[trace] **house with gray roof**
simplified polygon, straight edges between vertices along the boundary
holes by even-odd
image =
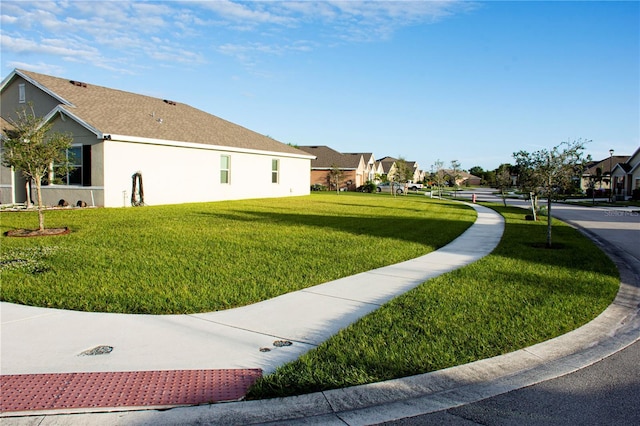
[[[36,115],[53,124],[53,130],[73,135],[72,151],[76,168],[67,176],[55,176],[51,181],[57,183],[42,186],[45,205],[55,205],[61,198],[73,204],[80,200],[95,206],[120,207],[128,205],[133,191],[133,176],[137,174],[143,179],[145,204],[152,205],[305,195],[309,194],[310,166],[313,155],[180,102],[152,97],[23,70],[15,70],[2,81],[0,88],[0,114],[4,131],[16,117],[16,111],[31,105]],[[4,166],[0,172],[0,204],[23,203],[27,198],[24,180],[18,170],[7,170]]]
[[[619,164],[625,164],[630,157],[627,155],[616,155],[597,161],[592,161],[586,164],[586,167],[581,176],[580,186],[583,191],[588,191],[590,188],[594,190],[596,194],[594,196],[600,197],[604,196],[608,197],[611,187],[611,171]]]
[[[338,170],[342,173],[340,185],[340,189],[349,190],[354,190],[365,183],[368,178],[367,164],[362,153],[349,153],[343,154],[327,146],[301,146],[298,148],[316,157],[311,162],[311,172],[310,185],[321,185],[330,189],[336,190],[331,181],[330,175],[332,170]]]

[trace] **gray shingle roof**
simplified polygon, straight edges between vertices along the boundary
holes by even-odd
[[[300,149],[312,155],[316,155],[316,159],[311,161],[311,168],[328,168],[337,167],[343,169],[356,169],[360,162],[361,154],[343,154],[330,148],[327,146],[299,146]]]
[[[307,155],[298,149],[180,102],[176,102],[89,84],[79,84],[67,79],[50,76],[29,71],[16,70],[16,72],[26,76],[71,104],[62,104],[63,108],[103,134],[119,135],[240,148],[244,149],[302,155]]]
[[[587,164],[587,167],[583,174],[587,175],[597,175],[597,168],[600,168],[603,175],[610,173],[610,163],[612,168],[619,164],[623,164],[627,162],[630,157],[628,156],[612,156],[614,157],[604,159],[599,161],[594,161]]]

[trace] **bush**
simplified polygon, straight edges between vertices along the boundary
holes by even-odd
[[[376,191],[377,186],[374,182],[370,181],[368,181],[363,185],[358,187],[356,191],[361,192],[372,193]]]

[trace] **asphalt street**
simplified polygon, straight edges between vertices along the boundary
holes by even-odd
[[[438,412],[380,424],[399,426],[407,426],[431,424],[468,426],[473,425],[636,425],[640,424],[640,341],[590,366],[570,374],[474,403]],[[621,279],[640,281],[640,209],[600,208],[587,208],[555,203],[552,207],[553,216],[577,227],[603,248],[616,263],[621,273]],[[497,201],[489,192],[476,193],[479,201]],[[511,200],[510,204],[525,206],[525,203]]]

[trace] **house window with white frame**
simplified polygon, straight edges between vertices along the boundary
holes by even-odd
[[[18,85],[18,94],[19,98],[18,102],[21,103],[25,103],[26,101],[26,87],[24,83],[22,83]]]
[[[279,183],[279,160],[277,159],[272,159],[272,174],[271,172],[272,178],[271,177],[272,183]]]
[[[82,157],[83,150],[81,145],[73,146],[66,151],[66,159],[68,167],[61,167],[55,164],[53,166],[53,179],[51,183],[65,185],[83,185],[83,155]]]
[[[221,155],[220,158],[220,183],[223,184],[229,184],[230,182],[230,156],[226,155]]]

